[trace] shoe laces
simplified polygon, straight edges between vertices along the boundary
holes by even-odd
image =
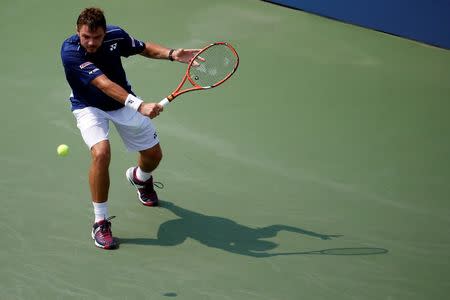
[[[152,185],[147,185],[143,186],[143,190],[150,192],[154,192],[154,187],[159,188],[157,189],[162,189],[164,188],[164,184],[162,182],[154,181],[153,181]]]
[[[161,182],[156,182],[158,181],[154,182],[153,181],[153,186],[157,187],[158,189],[162,189],[164,188],[164,184]]]
[[[100,231],[103,233],[111,234],[111,224],[110,220],[114,219],[117,216],[112,216],[108,218],[104,220],[104,221],[100,226]]]

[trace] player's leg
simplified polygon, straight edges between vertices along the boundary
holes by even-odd
[[[150,175],[152,171],[156,169],[160,162],[162,158],[162,151],[159,143],[154,146],[150,148],[145,150],[139,151],[140,153],[138,161],[138,165],[142,172],[144,172]],[[141,180],[145,180],[147,178],[140,178]],[[149,175],[148,178],[150,177]]]
[[[145,150],[139,151],[140,153],[138,161],[138,166],[127,169],[127,177],[130,182],[137,188],[138,197],[142,204],[149,206],[157,206],[159,202],[159,199],[155,190],[154,185],[152,173],[157,167],[162,158],[162,151],[159,143],[151,148]]]
[[[110,113],[114,124],[128,150],[139,152],[138,165],[134,167],[130,167],[126,172],[126,176],[129,182],[137,189],[138,198],[145,206],[154,206],[158,205],[158,198],[153,186],[153,180],[152,171],[155,170],[162,158],[162,152],[156,132],[155,128],[150,119],[127,107]]]
[[[90,107],[79,110],[73,112],[77,120],[77,125],[86,144],[90,148],[92,158],[89,170],[89,183],[94,211],[95,219],[91,235],[94,240],[97,247],[108,249],[112,249],[117,248],[118,244],[117,240],[113,238],[111,230],[111,224],[108,211],[109,169],[111,154],[110,146],[108,138],[109,132],[109,122],[106,114],[102,111],[95,108]]]
[[[110,184],[109,177],[109,168],[111,157],[111,153],[109,140],[104,140],[91,147],[91,163],[89,171],[89,181],[92,199],[94,203],[103,203],[107,201],[108,197],[108,193]]]

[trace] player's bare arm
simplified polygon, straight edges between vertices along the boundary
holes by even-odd
[[[189,63],[192,58],[201,50],[199,49],[182,49],[184,48],[176,49],[171,49],[154,43],[146,42],[144,51],[140,54],[148,58],[161,59],[167,59],[184,63]]]
[[[128,97],[129,97],[129,93],[124,89],[120,86],[112,81],[105,75],[100,75],[91,81],[91,83],[107,95],[125,105]],[[163,106],[157,103],[147,103],[143,102],[137,107],[137,111],[147,117],[154,118],[160,114],[163,110]]]

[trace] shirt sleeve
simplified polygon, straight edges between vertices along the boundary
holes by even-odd
[[[133,55],[139,54],[143,52],[145,48],[145,43],[142,41],[138,40],[131,36],[124,30],[122,28],[121,33],[122,35],[120,52],[121,56],[127,57]]]
[[[93,63],[89,61],[80,54],[81,53],[69,53],[63,57],[63,63],[66,74],[66,76],[69,80],[69,82],[84,86],[88,85],[94,79],[104,73]]]

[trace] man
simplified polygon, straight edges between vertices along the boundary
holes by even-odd
[[[87,8],[82,11],[77,20],[76,34],[71,36],[62,43],[61,56],[67,80],[72,90],[70,99],[72,111],[76,118],[78,127],[85,142],[90,150],[92,159],[89,171],[89,182],[95,217],[92,234],[96,246],[105,249],[113,249],[118,247],[118,241],[112,237],[110,218],[108,213],[109,169],[111,153],[109,139],[109,122],[113,122],[128,151],[139,151],[137,166],[129,168],[126,172],[126,177],[137,190],[139,200],[146,206],[158,206],[158,197],[153,187],[152,171],[155,170],[162,158],[162,152],[155,128],[150,119],[155,118],[163,111],[163,107],[157,103],[144,102],[134,94],[128,82],[120,58],[140,54],[147,58],[164,59],[188,63],[199,50],[195,49],[170,49],[153,43],[136,40],[120,27],[107,25],[103,11],[98,8]]]

